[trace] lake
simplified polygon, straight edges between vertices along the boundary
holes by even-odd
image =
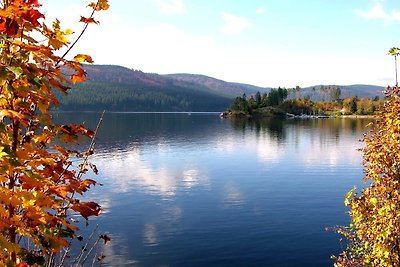
[[[362,154],[356,150],[364,145],[360,140],[369,119],[280,119],[244,120],[220,119],[217,113],[106,113],[96,144],[96,154],[92,159],[101,173],[95,179],[104,185],[91,190],[88,197],[100,203],[105,211],[102,215],[90,221],[90,228],[99,223],[99,231],[105,232],[112,238],[111,242],[101,248],[106,256],[106,266],[316,266],[333,266],[330,256],[341,252],[338,234],[325,231],[326,227],[348,224],[347,208],[343,204],[345,194],[355,185],[362,187]],[[93,129],[100,115],[92,113],[60,113],[55,116],[60,121],[83,121]]]

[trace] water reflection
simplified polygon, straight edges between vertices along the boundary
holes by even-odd
[[[223,199],[222,203],[224,207],[228,208],[241,207],[244,203],[244,197],[240,191],[238,187],[232,184],[228,184],[224,186],[223,195]]]
[[[158,242],[157,232],[156,228],[154,224],[145,224],[144,229],[143,237],[143,241],[144,245],[149,246],[153,246],[158,245],[159,241]]]
[[[364,126],[368,121],[359,119],[287,120],[268,119],[256,120],[222,120],[215,114],[107,114],[97,142],[97,153],[94,160],[100,171],[98,180],[105,185],[94,192],[95,196],[107,210],[105,216],[98,217],[101,227],[112,236],[113,242],[105,247],[109,266],[164,266],[297,266],[325,266],[331,264],[329,256],[336,253],[337,238],[328,236],[323,229],[327,226],[342,224],[346,221],[343,196],[354,184],[354,178],[361,175],[361,154],[355,150],[363,145],[357,141],[365,130]],[[58,119],[86,120],[86,124],[95,125],[98,117],[86,113],[80,118],[68,114]]]
[[[246,146],[250,146],[257,152],[258,158],[261,162],[277,163],[288,151],[287,145],[290,144],[289,150],[294,148],[305,166],[314,166],[319,162],[324,162],[333,167],[345,161],[349,161],[354,164],[359,164],[360,153],[357,151],[364,145],[360,142],[356,142],[362,137],[361,133],[368,131],[366,125],[374,120],[367,118],[305,119],[287,119],[264,118],[251,120],[243,119],[232,119],[228,120],[234,129],[245,136],[251,136],[251,141],[246,142]],[[339,147],[344,145],[348,147],[349,153],[345,155],[341,154]],[[227,140],[233,147],[232,140]]]
[[[284,119],[270,118],[259,118],[255,119],[239,118],[230,118],[232,119],[227,119],[232,126],[236,131],[240,131],[244,133],[247,131],[255,132],[258,137],[261,134],[265,134],[269,135],[273,139],[274,139],[278,142],[285,139],[286,133],[284,125],[285,121]]]
[[[193,169],[188,169],[183,172],[183,177],[182,182],[184,187],[189,189],[199,184],[201,180],[199,170]]]
[[[176,145],[190,145],[191,141],[196,139],[196,145],[200,145],[203,143],[208,143],[209,137],[218,137],[224,129],[218,114],[213,113],[207,114],[200,114],[194,113],[190,114],[174,113],[106,113],[104,117],[103,124],[99,132],[98,141],[96,144],[96,151],[108,153],[112,149],[116,150],[129,151],[133,148],[148,147],[150,146],[156,149],[165,150]],[[78,123],[83,123],[90,128],[94,129],[101,114],[91,113],[82,113],[78,115],[75,113],[56,113],[54,116],[57,121],[61,123],[73,122]]]
[[[290,118],[286,119],[278,118],[262,118],[256,119],[234,118],[232,119],[226,119],[236,131],[244,133],[249,132],[253,133],[258,137],[267,134],[270,138],[278,143],[284,143],[288,136],[287,132],[291,133],[293,129],[300,131],[306,130],[307,131],[314,130],[315,134],[321,142],[339,138],[341,134],[349,132],[358,136],[367,130],[366,126],[369,122],[373,122],[375,120],[368,118],[340,118],[318,119],[296,119]]]
[[[114,193],[125,193],[130,192],[136,188],[143,190],[150,194],[160,195],[164,197],[173,197],[180,186],[189,189],[198,186],[206,186],[209,180],[208,176],[195,166],[197,164],[186,164],[178,159],[177,160],[171,159],[170,164],[167,164],[161,161],[159,164],[154,164],[144,157],[140,150],[136,149],[132,151],[125,151],[118,153],[114,151],[112,157],[107,153],[101,153],[95,160],[99,165],[106,166],[102,171],[102,176],[114,183],[111,189]],[[166,152],[159,148],[152,156],[161,159]],[[170,167],[177,165],[174,169]],[[113,178],[118,176],[118,180]]]

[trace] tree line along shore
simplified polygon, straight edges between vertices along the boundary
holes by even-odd
[[[248,117],[267,116],[320,117],[343,116],[349,116],[354,117],[375,115],[383,104],[383,100],[378,96],[371,98],[354,96],[350,97],[342,98],[340,88],[332,87],[328,100],[323,99],[319,100],[314,100],[308,95],[302,97],[298,96],[299,87],[291,89],[279,88],[270,90],[270,92],[262,94],[258,92],[254,95],[248,97],[244,94],[235,98],[229,109],[221,113],[221,117]]]

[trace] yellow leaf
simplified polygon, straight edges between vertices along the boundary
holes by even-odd
[[[356,189],[355,185],[353,188],[353,189],[346,193],[345,198],[348,199],[350,198],[355,191]]]
[[[4,110],[0,110],[0,120],[5,117],[8,117],[16,119],[23,119],[24,117],[24,115],[12,110],[8,110],[2,109]]]
[[[88,5],[90,7],[91,7],[97,11],[105,10],[109,10],[107,9],[111,6],[108,4],[108,0],[98,0],[98,2],[97,3],[93,2]]]
[[[70,35],[74,33],[71,29],[66,29],[65,32],[66,35]]]
[[[368,201],[374,205],[378,204],[377,203],[377,199],[376,198],[372,198]]]
[[[78,54],[74,57],[74,61],[77,62],[81,63],[84,62],[93,63],[93,62],[92,58],[88,55],[82,54]]]

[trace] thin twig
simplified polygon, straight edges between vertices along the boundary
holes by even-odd
[[[73,263],[73,264],[77,264],[74,266],[80,266],[78,265],[80,261],[83,256],[85,251],[88,246],[88,245],[96,231],[97,231],[98,227],[98,225],[96,225],[96,227],[93,231],[89,237],[87,242],[86,243],[82,248],[80,252],[76,258],[75,259]]]
[[[90,255],[94,248],[96,248],[98,243],[99,243],[100,239],[100,236],[94,243],[89,250],[86,255],[82,262],[82,266],[84,264]]]
[[[89,23],[87,22],[86,22],[81,32],[75,41],[69,46],[67,50],[60,58],[56,64],[57,65],[61,62],[72,49],[80,39],[85,32],[88,27]],[[94,15],[96,11],[97,7],[99,3],[97,0],[95,8],[94,6],[93,9],[93,10],[89,18],[93,18]]]
[[[86,153],[83,161],[82,166],[85,167],[88,162],[88,159],[94,149],[95,141],[95,137],[96,139],[99,130],[102,123],[105,112],[105,110],[103,110],[102,114],[95,129],[91,142],[88,149]],[[78,175],[77,179],[81,178],[84,173],[82,170],[81,170]]]
[[[62,267],[66,259],[68,254],[69,254],[70,250],[69,246],[68,248],[66,248],[64,253],[60,260],[59,267]]]

